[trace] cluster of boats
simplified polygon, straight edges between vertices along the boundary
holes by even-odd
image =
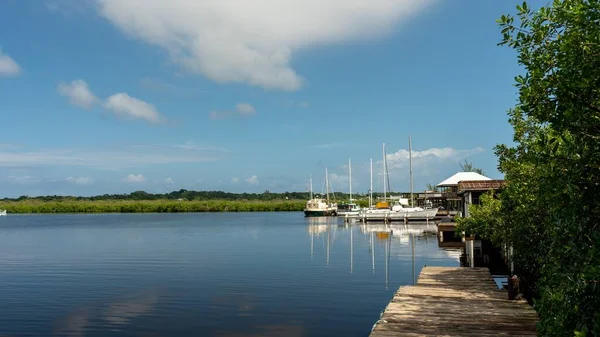
[[[349,170],[349,202],[340,204],[330,200],[329,195],[330,188],[327,167],[325,170],[325,197],[313,197],[312,176],[310,178],[310,198],[307,202],[304,211],[305,216],[309,217],[320,216],[342,216],[345,218],[355,218],[364,221],[385,221],[430,220],[435,218],[439,208],[428,208],[416,207],[408,204],[408,200],[402,199],[397,199],[392,203],[388,201],[387,190],[389,190],[389,176],[387,170],[387,158],[385,150],[385,144],[383,144],[383,170],[384,182],[383,191],[384,197],[374,205],[372,193],[373,187],[373,180],[372,159],[371,162],[371,187],[369,191],[369,208],[361,208],[352,198],[352,181],[351,160],[348,164]],[[410,138],[409,141],[409,150],[411,197],[412,202],[412,154],[410,150]]]

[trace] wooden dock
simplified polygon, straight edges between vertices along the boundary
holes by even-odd
[[[371,332],[370,337],[454,336],[536,336],[536,324],[538,317],[533,308],[523,301],[510,301],[506,292],[498,288],[487,268],[436,267],[424,267],[415,286],[402,286],[395,294]]]

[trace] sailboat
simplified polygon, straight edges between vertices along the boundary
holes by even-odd
[[[305,217],[322,216],[335,216],[337,213],[337,204],[330,202],[329,195],[329,182],[327,168],[326,169],[326,199],[318,198],[313,198],[312,174],[310,177],[310,198],[307,202],[304,211]]]
[[[361,209],[359,205],[354,202],[352,198],[352,177],[351,162],[350,158],[348,164],[349,170],[349,202],[338,205],[337,210],[337,214],[341,216],[355,216],[359,215]]]
[[[385,150],[385,142],[383,145],[383,191],[384,195],[382,201],[377,202],[375,208],[367,210],[361,213],[362,218],[366,221],[403,221],[411,219],[412,220],[425,220],[434,219],[438,210],[437,208],[429,209],[424,209],[420,207],[414,207],[413,198],[412,165],[412,144],[410,136],[409,139],[409,161],[410,171],[411,203],[411,207],[406,207],[396,201],[393,206],[387,201],[387,190],[389,190],[389,175],[387,171],[387,158]]]
[[[412,165],[412,144],[411,137],[409,137],[409,150],[410,184],[410,207],[406,207],[398,202],[397,202],[392,206],[390,216],[390,220],[394,221],[395,220],[414,219],[434,219],[438,211],[438,208],[432,208],[424,209],[420,207],[414,207],[413,188]]]
[[[384,142],[382,147],[383,159],[383,200],[376,203],[375,206],[363,211],[360,215],[365,221],[374,220],[383,220],[387,219],[390,212],[391,211],[390,206],[387,200],[387,192],[389,184],[387,173],[387,163],[385,147],[385,143]],[[372,189],[372,164],[371,166],[371,191]]]

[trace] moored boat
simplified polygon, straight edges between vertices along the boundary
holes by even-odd
[[[308,201],[304,210],[304,214],[308,217],[315,216],[335,216],[337,213],[337,208],[332,206],[327,200],[319,198],[313,198]]]
[[[310,177],[310,200],[307,201],[304,211],[305,217],[328,216],[333,216],[337,215],[337,203],[331,203],[329,199],[329,186],[327,168],[326,169],[326,199],[320,198],[313,198],[312,178],[312,174]]]
[[[352,179],[351,162],[350,158],[348,162],[349,176],[349,202],[340,204],[337,207],[337,215],[346,217],[355,216],[359,216],[361,209],[361,207],[353,201],[352,196]]]
[[[359,215],[360,218],[365,221],[382,221],[387,222],[396,221],[419,220],[429,220],[434,219],[438,211],[438,208],[429,208],[425,209],[420,207],[408,207],[408,201],[406,201],[406,206],[396,201],[392,207],[387,201],[386,186],[389,190],[389,175],[387,171],[387,163],[385,149],[385,143],[383,146],[383,177],[384,181],[383,185],[384,191],[384,195],[383,200],[378,202],[374,208],[366,210]],[[410,202],[413,203],[412,182],[412,157],[411,140],[409,136],[409,155],[410,177],[411,195]]]
[[[0,216],[6,216],[7,215],[7,211],[5,210],[0,210]]]

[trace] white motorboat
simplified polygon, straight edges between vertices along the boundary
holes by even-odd
[[[7,211],[5,210],[0,210],[0,216],[6,216],[7,215]]]

